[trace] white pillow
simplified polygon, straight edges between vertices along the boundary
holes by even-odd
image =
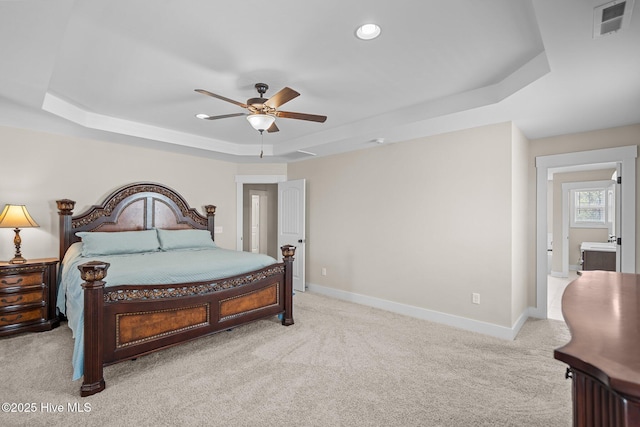
[[[178,230],[169,230],[157,229],[158,238],[160,245],[160,249],[164,251],[178,249],[192,249],[213,248],[217,247],[212,238],[211,233],[207,230],[186,229]]]
[[[82,239],[82,256],[87,257],[92,256],[152,252],[158,251],[160,247],[156,230],[144,230],[140,231],[110,232],[77,232],[76,235]]]

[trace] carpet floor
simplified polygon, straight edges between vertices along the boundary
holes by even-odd
[[[507,341],[306,292],[294,296],[294,326],[282,327],[276,318],[263,320],[130,361],[106,367],[104,372],[107,389],[86,399],[79,396],[80,381],[71,382],[72,336],[65,323],[50,332],[22,334],[0,340],[0,402],[16,403],[12,409],[31,408],[33,412],[1,412],[0,424],[4,426],[70,425],[103,426],[137,425],[280,426],[571,426],[571,382],[564,379],[565,365],[553,358],[553,350],[569,341],[570,336],[563,321],[528,319],[515,341]]]

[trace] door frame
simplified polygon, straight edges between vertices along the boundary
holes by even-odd
[[[547,206],[548,178],[549,170],[554,168],[611,162],[620,163],[623,182],[621,190],[621,234],[622,240],[621,257],[621,272],[635,273],[636,247],[635,243],[636,223],[636,162],[638,145],[544,156],[535,157],[536,177],[536,306],[530,312],[531,316],[547,319]]]
[[[279,182],[283,182],[287,180],[287,175],[236,175],[235,179],[236,183],[236,211],[237,215],[236,226],[236,250],[241,251],[243,250],[243,196],[244,184],[276,184]]]

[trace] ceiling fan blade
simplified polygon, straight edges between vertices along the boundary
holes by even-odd
[[[195,91],[205,95],[219,99],[239,106],[243,108],[247,108],[247,105],[243,103],[230,99],[220,95],[218,95],[203,89],[195,89]]]
[[[274,121],[271,126],[267,129],[267,132],[271,133],[280,131],[276,124]]]
[[[269,99],[263,104],[271,108],[277,108],[287,102],[291,100],[300,95],[298,92],[288,87],[285,87],[274,95],[269,98]]]
[[[214,120],[226,118],[241,116],[245,116],[249,114],[245,113],[231,113],[233,114],[220,115],[216,116],[212,116],[202,117],[202,119],[207,120]]]
[[[327,118],[326,116],[309,114],[292,112],[282,111],[278,111],[274,113],[276,117],[304,120],[317,122],[324,123]]]

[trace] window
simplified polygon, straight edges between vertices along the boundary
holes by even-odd
[[[608,228],[613,217],[611,209],[613,200],[613,193],[606,187],[598,187],[596,188],[576,188],[570,190],[571,227],[580,228]]]
[[[604,189],[592,189],[590,190],[580,190],[574,191],[574,201],[575,205],[574,216],[574,220],[576,224],[585,223],[590,223],[605,224],[606,216],[606,206],[605,201],[606,197],[606,193]]]

